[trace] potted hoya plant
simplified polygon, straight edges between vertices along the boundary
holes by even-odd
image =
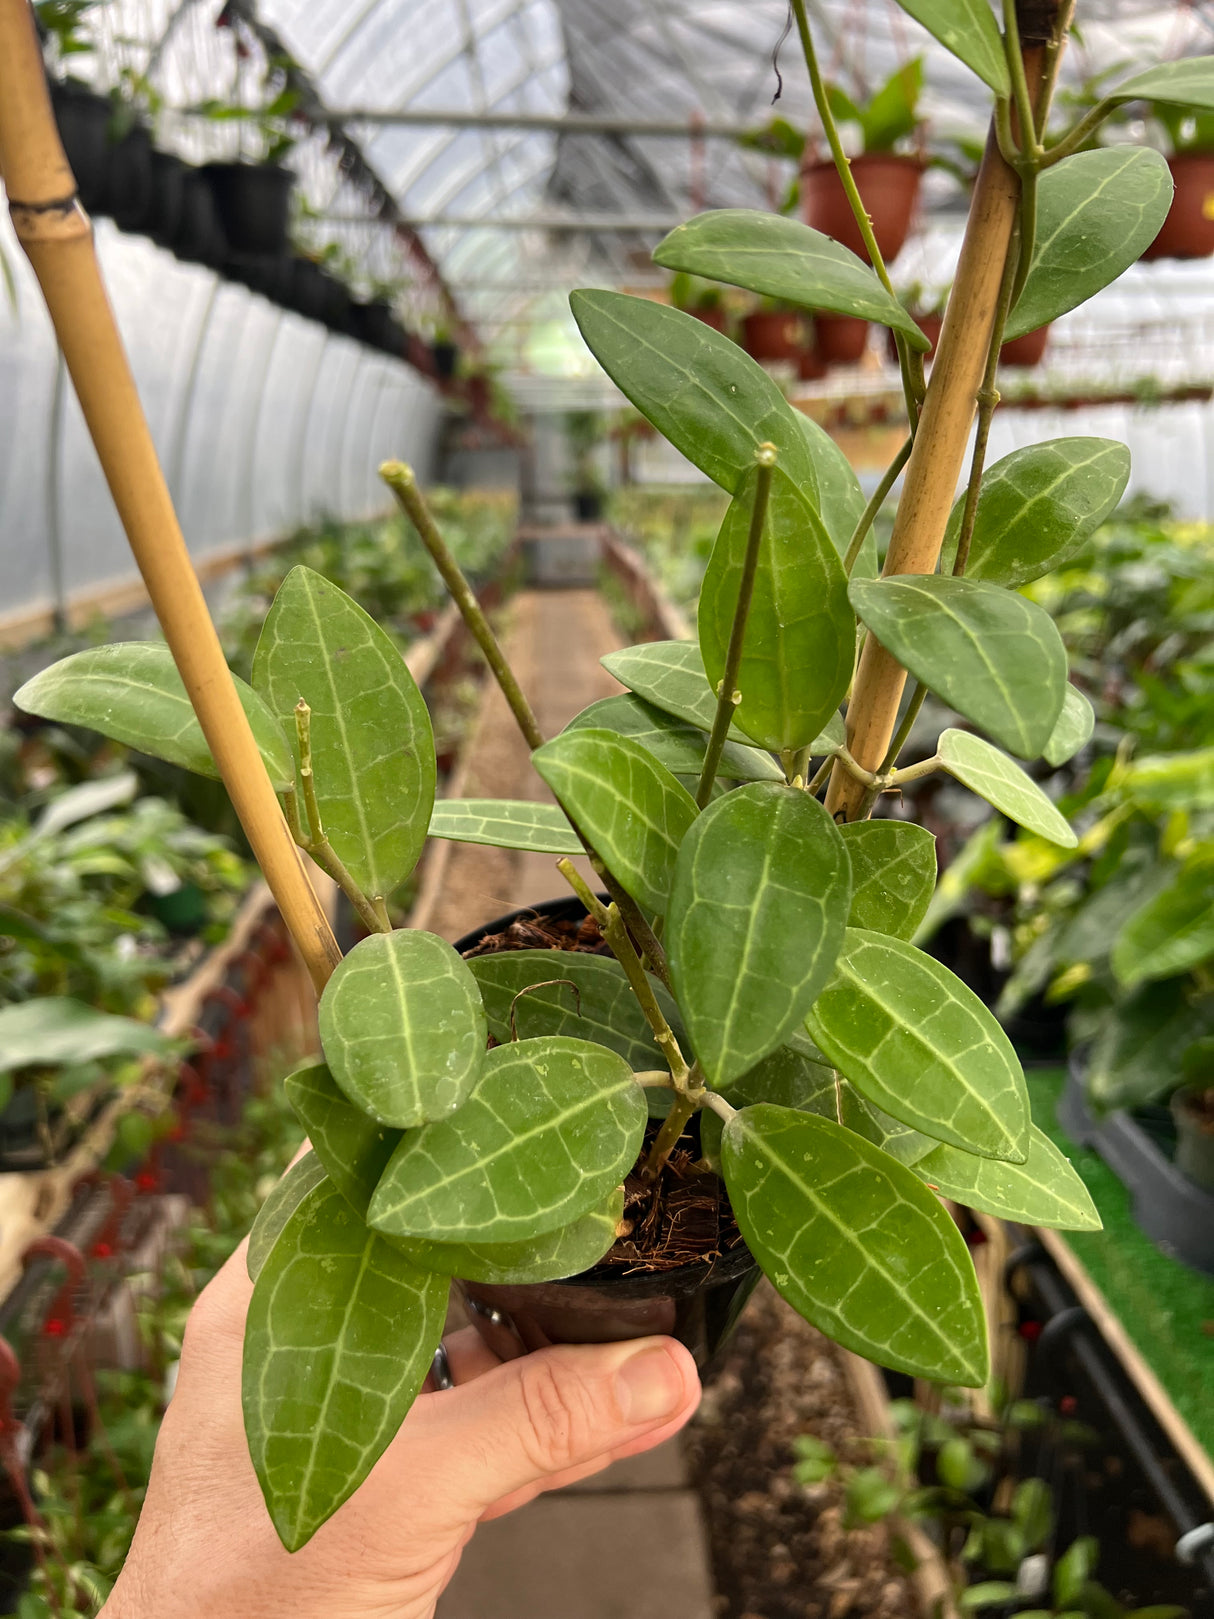
[[[532,1318],[549,1339],[674,1329],[705,1351],[727,1329],[743,1288],[717,1307],[711,1284],[754,1260],[795,1308],[847,1347],[916,1377],[981,1386],[988,1376],[985,1315],[969,1252],[941,1196],[1032,1224],[1097,1225],[1083,1182],[1031,1119],[1021,1065],[993,1015],[958,979],[909,943],[936,885],[933,840],[921,827],[868,817],[881,795],[940,770],[1062,849],[1077,835],[1020,762],[1080,745],[1087,720],[1052,619],[1017,592],[1069,544],[1073,495],[1101,473],[1040,447],[1050,473],[1032,499],[983,501],[983,459],[1001,337],[1069,310],[1122,272],[1160,228],[1171,188],[1162,156],[1144,148],[1073,154],[1036,137],[1070,14],[1021,41],[1017,16],[912,4],[993,90],[996,114],[936,367],[926,388],[918,360],[927,342],[896,298],[866,218],[861,226],[872,267],[809,226],[781,216],[732,210],[701,215],[671,233],[654,254],[662,266],[895,328],[913,434],[868,503],[841,454],[736,344],[678,309],[609,291],[575,292],[571,305],[587,345],[639,412],[731,496],[700,593],[697,641],[638,645],[607,660],[623,689],[546,739],[405,466],[382,469],[478,639],[556,803],[436,801],[432,728],[421,696],[387,634],[341,591],[302,566],[278,590],[241,697],[295,839],[343,888],[368,932],[328,975],[319,1010],[324,1057],[286,1082],[313,1147],[268,1199],[251,1236],[244,1406],[251,1455],[280,1537],[299,1548],[362,1482],[418,1392],[442,1334],[449,1287],[518,1289],[509,1307],[481,1300],[476,1318],[503,1331],[531,1287],[564,1289],[571,1307]],[[390,929],[385,898],[414,867],[428,834],[552,853],[581,907],[531,934],[542,947],[464,957],[430,933]],[[142,644],[90,649],[39,674],[17,697],[27,710],[88,725],[204,771],[213,768],[166,649]],[[671,1203],[691,1198],[712,1239],[696,1263],[666,1275],[646,1299],[609,1261],[621,1242],[636,1272]],[[1214,106],[1214,59],[1148,69],[1111,94]],[[957,715],[929,757],[901,760],[905,738],[928,689]],[[901,469],[905,482],[882,576],[862,564],[875,513]],[[804,10],[792,3],[831,150],[844,159]],[[965,495],[954,501],[978,400],[979,434]],[[602,888],[589,886],[565,857],[586,850]]]

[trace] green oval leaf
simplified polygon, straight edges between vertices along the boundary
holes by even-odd
[[[652,253],[655,264],[735,285],[759,294],[814,309],[861,317],[903,332],[915,349],[926,352],[931,345],[913,318],[880,281],[871,267],[831,238],[791,217],[751,209],[721,209],[699,213],[670,232]]]
[[[901,7],[921,24],[954,55],[968,66],[998,97],[1007,98],[1010,94],[1010,81],[1001,35],[992,10],[985,0],[898,0]]]
[[[250,1280],[255,1282],[276,1240],[303,1199],[326,1178],[325,1168],[315,1151],[310,1151],[288,1169],[263,1202],[251,1229],[246,1254],[246,1267]]]
[[[806,439],[817,471],[819,508],[822,522],[841,557],[845,556],[851,539],[866,507],[866,498],[855,472],[842,449],[824,429],[808,415],[797,411],[798,422]],[[876,535],[871,529],[853,566],[853,576],[866,576],[877,571]]]
[[[1208,857],[1192,860],[1179,870],[1175,881],[1134,910],[1119,930],[1111,952],[1111,966],[1118,981],[1129,988],[1146,981],[1182,975],[1214,955],[1214,866]]]
[[[846,1086],[805,1035],[798,1032],[784,1045],[769,1053],[753,1068],[730,1086],[728,1095],[731,1105],[737,1109],[762,1102],[813,1112],[823,1117],[836,1118],[839,1101],[839,1086]],[[706,1107],[699,1115],[701,1154],[719,1172],[721,1141],[724,1125],[720,1115]]]
[[[893,820],[871,820],[846,823],[839,827],[851,862],[852,896],[848,924],[910,941],[924,918],[936,887],[937,867],[935,837],[923,827]]]
[[[835,548],[790,479],[778,467],[774,470],[737,683],[742,698],[735,711],[737,725],[762,745],[778,751],[812,745],[839,706],[852,677],[855,649],[854,617],[848,606],[847,580]],[[709,685],[715,690],[723,677],[744,565],[758,473],[756,468],[742,480],[717,537],[702,585],[697,618],[700,648]]]
[[[431,724],[421,693],[389,636],[348,596],[307,567],[296,566],[281,585],[261,632],[253,662],[253,684],[295,740],[295,709],[301,699],[309,703],[315,786],[325,834],[360,888],[370,897],[387,896],[410,874],[422,851],[434,803],[436,766]]]
[[[481,991],[490,1032],[499,1045],[515,1038],[560,1035],[589,1040],[618,1053],[632,1070],[642,1072],[663,1066],[663,1058],[620,964],[613,958],[572,951],[510,950],[473,958],[468,963]],[[669,1024],[678,1035],[682,1026],[675,1003],[663,986],[651,978],[651,986]],[[514,1011],[514,1030],[511,1026],[511,1007]]]
[[[911,1128],[981,1156],[1024,1161],[1030,1121],[1026,1086],[1020,1063],[1001,1025],[972,990],[940,963],[900,939],[849,927],[831,979],[805,1019],[809,1035],[867,1099]]]
[[[695,801],[665,767],[641,744],[606,730],[587,729],[562,733],[532,753],[533,765],[615,876],[640,903],[659,913],[665,912],[678,847],[696,815]]]
[[[700,814],[679,851],[667,920],[666,943],[673,988],[699,1062],[714,1087],[722,1088],[748,1071],[796,1030],[830,972],[842,940],[850,896],[850,868],[843,837],[820,802],[800,790],[772,784],[751,784],[729,793]]]
[[[83,1064],[117,1056],[166,1053],[171,1047],[171,1040],[155,1027],[124,1016],[103,1012],[76,1000],[57,996],[42,996],[0,1007],[0,1075],[29,1067],[53,1067],[70,1064]]]
[[[486,1023],[475,978],[451,945],[428,932],[400,930],[360,940],[337,966],[325,987],[319,1003],[319,1034],[330,1071],[343,1092],[363,1111],[382,1124],[402,1129],[444,1118],[456,1110],[475,1085],[485,1053]]]
[[[593,1267],[611,1248],[623,1213],[624,1192],[621,1186],[612,1192],[603,1206],[550,1233],[519,1242],[494,1244],[446,1244],[414,1239],[390,1239],[418,1265],[449,1276],[488,1285],[518,1285],[568,1278]]]
[[[1030,1225],[1071,1230],[1101,1230],[1102,1222],[1084,1182],[1061,1152],[1035,1124],[1030,1130],[1027,1158],[1021,1165],[976,1156],[947,1145],[939,1145],[915,1163],[915,1172],[936,1192],[970,1208]]]
[[[357,1212],[364,1218],[370,1198],[401,1138],[401,1132],[384,1126],[366,1115],[344,1095],[325,1064],[311,1064],[288,1075],[283,1085],[289,1104],[304,1127],[314,1151],[333,1183]]]
[[[596,1206],[625,1176],[637,1159],[648,1114],[645,1096],[626,1063],[613,1052],[582,1040],[552,1037],[501,1045],[487,1054],[483,1075],[472,1095],[451,1119],[410,1132],[401,1142],[371,1201],[368,1223],[393,1236],[476,1243],[524,1241],[568,1224]]]
[[[794,1309],[842,1346],[891,1368],[946,1383],[981,1387],[988,1375],[986,1319],[970,1255],[953,1220],[913,1172],[840,1125],[808,1113],[762,1104],[738,1112],[725,1127],[722,1150],[726,1186],[742,1233],[769,1279]]]
[[[1017,588],[1064,564],[1119,504],[1130,475],[1130,454],[1125,445],[1103,438],[1073,437],[1043,442],[1015,451],[992,466],[983,474],[966,576]],[[953,507],[941,557],[941,572],[952,573],[964,508],[964,496]]]
[[[692,641],[662,641],[633,646],[602,657],[599,662],[623,685],[654,706],[706,732],[711,731],[718,701],[707,679],[698,645]],[[732,724],[727,736],[741,745],[751,747],[750,739]],[[842,721],[838,728],[842,739]]]
[[[1043,751],[1043,757],[1050,766],[1058,767],[1070,759],[1084,747],[1091,738],[1095,727],[1095,715],[1089,700],[1073,686],[1068,683],[1064,696],[1063,706],[1050,737]]]
[[[1062,847],[1077,847],[1077,836],[1047,795],[1019,766],[984,739],[949,727],[942,733],[936,746],[941,767],[1010,819]]]
[[[590,728],[606,729],[631,738],[652,753],[674,775],[700,776],[708,738],[703,730],[628,693],[595,701],[568,723],[566,731]],[[718,778],[726,780],[784,780],[783,772],[769,754],[759,749],[726,740],[717,771]]]
[[[1214,56],[1207,55],[1160,63],[1135,76],[1108,92],[1109,98],[1119,102],[1141,99],[1205,110],[1214,110]]]
[[[1066,650],[1054,621],[1044,609],[1020,595],[996,585],[942,575],[902,575],[873,580],[851,580],[848,594],[860,617],[880,642],[914,677],[1003,746],[1024,757],[1038,757],[1050,739],[1064,702],[1067,672]]]
[[[559,806],[528,801],[481,799],[441,799],[436,802],[430,821],[428,836],[449,840],[544,853],[582,854],[583,846]]]
[[[245,1327],[242,1387],[245,1424],[250,1453],[274,1528],[288,1551],[297,1551],[361,1484],[399,1428],[428,1371],[444,1327],[450,1280],[419,1268],[365,1226],[334,1186],[321,1182],[298,1205],[268,1255],[255,1284]]]
[[[1182,978],[1143,982],[1118,1001],[1114,1015],[1107,1015],[1091,1048],[1086,1082],[1089,1096],[1099,1109],[1131,1108],[1159,1099],[1175,1089],[1187,1047],[1210,1033],[1209,1010],[1192,1002],[1189,984]]]
[[[733,493],[744,473],[754,466],[755,450],[766,441],[775,444],[782,467],[812,500],[819,490],[816,470],[797,414],[764,369],[728,338],[687,313],[644,299],[614,292],[578,290],[570,294],[570,305],[583,338],[599,363],[625,395],[682,454],[720,486]]]
[[[17,691],[12,701],[18,708],[44,718],[87,727],[142,752],[210,778],[220,777],[167,644],[138,641],[84,649],[42,670]],[[254,689],[233,674],[232,678],[275,792],[282,792],[295,785],[295,769],[290,747],[277,719]]]
[[[1080,305],[1117,278],[1137,260],[1158,234],[1171,204],[1174,183],[1162,154],[1150,148],[1121,145],[1075,154],[1058,162],[1039,176],[1036,240],[1026,283],[1005,327],[1005,341],[1033,331]]]

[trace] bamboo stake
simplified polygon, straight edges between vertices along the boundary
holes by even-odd
[[[16,234],[37,276],[107,482],[150,597],[213,756],[264,875],[319,993],[341,956],[293,842],[232,681],[164,481],[96,259],[91,224],[75,198],[75,185],[54,122],[32,11],[26,0],[0,0],[0,164]]]
[[[1020,205],[1020,179],[1001,156],[992,126],[975,186],[957,271],[903,485],[883,575],[934,573],[964,461],[998,305],[1003,273]],[[853,759],[867,771],[879,772],[890,745],[907,676],[905,670],[871,633],[865,640],[847,717],[847,747]],[[825,803],[836,819],[847,821],[863,815],[868,789],[836,761]],[[1029,88],[1036,97],[1042,81],[1046,47],[1036,42],[1023,53]]]

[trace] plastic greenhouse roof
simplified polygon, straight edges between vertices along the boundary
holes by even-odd
[[[170,109],[213,97],[258,99],[230,21],[269,31],[306,73],[324,109],[350,114],[342,126],[419,237],[465,313],[489,338],[553,317],[551,293],[585,279],[619,283],[645,279],[648,251],[665,226],[704,206],[771,206],[792,173],[786,166],[712,133],[696,140],[631,133],[557,132],[544,128],[392,124],[393,112],[556,118],[567,112],[608,118],[759,127],[776,112],[802,128],[817,124],[794,33],[779,46],[782,97],[773,109],[777,78],[772,58],[789,21],[786,0],[226,0],[111,0],[103,27],[120,46],[110,58],[148,71]],[[852,93],[880,84],[896,66],[920,55],[925,62],[924,110],[933,139],[983,134],[987,103],[979,81],[890,0],[810,0],[824,70]],[[1163,6],[1143,0],[1079,0],[1080,38],[1066,52],[1062,87],[1114,65],[1214,50],[1214,13],[1208,3]],[[365,245],[384,228],[364,202],[352,207],[334,176],[308,190],[317,230]],[[930,173],[925,212],[960,207],[958,186],[939,170]],[[528,219],[551,223],[554,215],[587,220],[588,229],[517,228]],[[643,230],[589,229],[601,216],[651,223]],[[303,170],[325,168],[317,153],[303,152]]]

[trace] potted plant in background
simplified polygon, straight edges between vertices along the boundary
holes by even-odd
[[[607,488],[599,464],[599,451],[606,438],[606,423],[601,411],[582,410],[567,413],[564,419],[565,439],[569,455],[572,496],[576,518],[579,522],[592,523],[601,521]]]
[[[1152,113],[1167,133],[1170,149],[1168,163],[1175,187],[1172,205],[1158,236],[1142,256],[1149,259],[1165,257],[1181,259],[1204,258],[1214,254],[1214,114],[1193,112],[1160,104],[1152,107]]]
[[[698,643],[650,643],[610,657],[624,690],[546,740],[405,466],[383,468],[481,645],[557,804],[434,801],[433,733],[420,695],[391,640],[341,591],[300,567],[275,597],[242,699],[296,841],[342,886],[369,934],[331,971],[319,1007],[325,1059],[287,1081],[314,1148],[267,1200],[249,1245],[254,1287],[245,1338],[245,1415],[251,1454],[283,1543],[301,1546],[364,1478],[416,1396],[441,1334],[452,1275],[475,1287],[568,1283],[603,1300],[593,1325],[574,1307],[568,1335],[628,1331],[593,1267],[690,1182],[717,1228],[689,1306],[665,1318],[706,1342],[707,1284],[738,1236],[793,1306],[849,1348],[915,1376],[979,1386],[987,1377],[985,1316],[968,1249],[937,1193],[1028,1223],[1089,1227],[1097,1221],[1081,1181],[1031,1119],[1021,1065],[990,1011],[958,980],[908,942],[936,886],[933,841],[922,828],[867,817],[882,794],[941,770],[1058,847],[1075,847],[1077,835],[1017,759],[1067,755],[1086,729],[1053,620],[1017,591],[1070,544],[1071,473],[1002,523],[979,522],[992,388],[983,388],[977,451],[955,521],[952,571],[935,574],[983,372],[995,374],[1005,312],[1031,326],[1073,307],[1121,273],[1154,235],[1166,209],[1167,169],[1157,152],[1043,153],[1030,116],[1009,159],[1037,190],[1039,236],[1014,237],[1016,187],[993,159],[980,178],[955,303],[957,356],[923,387],[913,359],[927,344],[892,292],[874,241],[874,271],[809,226],[768,214],[708,213],[677,229],[657,253],[662,265],[896,327],[912,422],[928,423],[867,503],[845,459],[738,346],[678,309],[612,292],[576,292],[572,308],[590,349],[639,411],[732,497],[699,596]],[[572,950],[542,950],[523,979],[498,983],[431,934],[389,928],[385,897],[413,868],[428,833],[568,856],[588,848],[607,901],[560,861],[584,911]],[[208,765],[167,650],[139,645],[99,648],[48,669],[18,695],[22,706]],[[1000,126],[1007,123],[1020,48],[981,7],[947,35],[950,48],[994,85]],[[1207,59],[1138,74],[1118,94],[1214,103],[1214,63]],[[856,568],[878,505],[905,463],[905,487],[881,579]],[[928,690],[959,716],[928,757],[898,762],[910,721]],[[803,0],[792,0],[812,79],[819,81]],[[354,1381],[369,1397],[353,1412],[333,1393]],[[908,674],[919,684],[899,723],[897,702]],[[833,150],[841,151],[828,100],[818,104]]]
[[[263,86],[263,104],[254,111],[220,102],[207,102],[199,109],[216,121],[231,120],[252,124],[259,151],[258,161],[211,162],[205,166],[222,226],[230,248],[240,254],[279,256],[288,248],[291,194],[296,177],[284,162],[296,144],[291,121],[299,102],[298,92],[289,82],[290,61],[274,57],[267,63]]]
[[[850,125],[857,133],[859,152],[850,158],[853,177],[869,216],[881,257],[888,262],[896,258],[906,239],[916,206],[925,162],[920,153],[898,150],[913,139],[921,123],[917,109],[923,81],[923,59],[916,58],[901,67],[861,106],[836,85],[826,86],[832,114],[844,132]],[[861,258],[868,254],[832,158],[802,160],[800,184],[802,215],[807,224],[842,243]]]
[[[694,316],[719,332],[727,331],[727,313],[721,287],[698,277],[680,273],[672,277],[669,288],[669,300],[672,306]]]
[[[763,298],[743,319],[741,325],[741,345],[751,357],[762,362],[794,361],[805,344],[804,312],[787,302],[773,298]]]

